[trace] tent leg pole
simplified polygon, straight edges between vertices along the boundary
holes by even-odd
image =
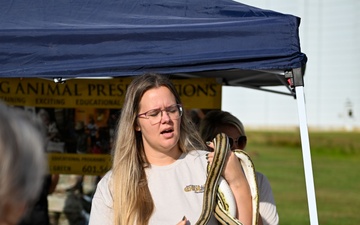
[[[310,220],[310,225],[318,225],[318,219],[316,201],[313,173],[311,158],[310,149],[309,138],[307,124],[307,120],[305,108],[305,104],[303,86],[297,86],[295,88],[297,100],[300,129],[300,134],[302,147],[302,151],[304,167],[306,187],[308,203]]]

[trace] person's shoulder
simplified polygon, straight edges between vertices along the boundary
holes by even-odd
[[[110,180],[112,176],[113,173],[112,170],[108,170],[110,171],[107,171],[103,177],[105,179]]]
[[[189,152],[188,152],[185,157],[185,161],[191,164],[194,164],[198,166],[205,167],[206,167],[207,163],[206,154],[209,153],[208,151],[204,150],[193,150]]]
[[[187,153],[188,157],[197,158],[201,157],[207,154],[208,152],[209,154],[209,151],[203,150],[193,150]]]
[[[97,195],[102,194],[100,195],[111,196],[112,194],[112,171],[110,170],[103,176],[97,184],[97,188],[96,186],[97,191],[95,192],[98,192]]]
[[[106,206],[106,208],[110,208],[112,207],[113,197],[113,188],[111,184],[112,176],[112,171],[108,171],[101,179],[98,183],[96,189],[95,193],[93,197],[93,203],[96,202],[95,206],[96,205],[98,206],[101,205]]]
[[[262,173],[258,171],[256,171],[256,178],[259,188],[264,189],[264,188],[269,189],[271,189],[271,186],[269,181],[265,174]]]
[[[98,184],[98,186],[108,186],[109,184],[112,179],[112,170],[109,170],[100,180]]]
[[[207,155],[208,151],[202,150],[193,150],[186,153],[181,156],[181,160],[179,162],[180,167],[186,167],[190,169],[192,171],[197,171],[197,172],[206,174],[206,170],[208,162],[206,158],[206,153]]]
[[[265,174],[262,173],[258,171],[254,171],[256,172],[256,175],[257,179],[263,181],[264,180],[268,182],[268,180]]]

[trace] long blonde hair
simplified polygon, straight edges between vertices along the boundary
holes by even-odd
[[[174,95],[177,104],[181,104],[180,97],[175,88],[167,76],[149,73],[135,78],[128,87],[123,106],[120,119],[118,124],[116,142],[113,149],[112,184],[113,193],[114,223],[116,225],[147,225],[155,207],[147,183],[145,169],[148,165],[144,150],[142,138],[140,131],[136,131],[135,127],[137,123],[137,116],[139,112],[139,104],[143,95],[147,90],[163,86],[168,88]],[[179,147],[182,152],[186,152],[197,149],[206,149],[200,136],[185,114],[181,117],[180,130]]]

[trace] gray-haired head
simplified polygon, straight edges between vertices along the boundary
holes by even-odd
[[[23,110],[7,106],[0,101],[0,189],[0,220],[10,215],[4,215],[10,210],[22,205],[27,205],[35,201],[38,196],[46,169],[46,163],[44,151],[44,140],[43,125],[38,118]]]

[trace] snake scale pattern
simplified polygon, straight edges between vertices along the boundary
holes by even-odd
[[[243,225],[240,221],[236,219],[236,203],[230,188],[224,178],[220,177],[223,170],[227,155],[230,150],[228,137],[222,133],[216,136],[213,141],[214,145],[214,155],[213,162],[208,167],[208,173],[204,193],[202,211],[196,224],[197,225],[206,225],[213,214],[220,224],[225,225]],[[258,186],[257,188],[256,175],[254,165],[249,155],[242,150],[234,150],[234,152],[242,166],[244,173],[249,184],[252,197],[253,214],[252,217],[252,225],[256,225],[258,221],[259,205]]]

